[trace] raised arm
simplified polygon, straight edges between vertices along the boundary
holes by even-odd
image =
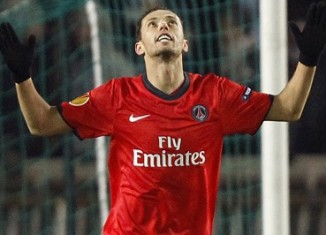
[[[16,83],[16,88],[19,104],[25,120],[29,129],[31,133],[35,135],[46,136],[66,133],[70,131],[71,129],[62,118],[55,106],[51,106],[40,96],[35,87],[31,78],[30,78],[21,83]]]
[[[31,78],[30,69],[32,64],[35,45],[35,39],[33,35],[30,36],[28,40],[27,45],[23,45],[19,40],[15,32],[9,23],[2,23],[0,26],[0,50],[6,63],[13,74],[13,79],[16,84],[16,88],[19,104],[28,127],[32,134],[45,136],[50,135],[61,134],[70,131],[71,129],[63,120],[56,107],[50,105],[40,96],[35,87]]]
[[[275,96],[272,106],[265,120],[276,121],[295,121],[300,118],[310,92],[315,73],[317,62],[326,42],[326,5],[321,2],[319,3],[313,3],[310,7],[308,11],[306,25],[301,32],[297,25],[292,22],[289,25],[294,37],[300,51],[299,61],[293,76],[284,89],[279,94]],[[318,65],[322,67],[326,65]]]
[[[304,109],[308,96],[310,92],[316,68],[315,66],[311,67],[303,64],[299,62],[293,76],[284,89],[279,94],[274,97],[274,100],[270,110],[265,120],[270,121],[295,121],[299,120]]]

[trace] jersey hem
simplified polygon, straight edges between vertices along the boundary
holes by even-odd
[[[68,126],[72,128],[72,131],[77,138],[81,140],[83,140],[83,139],[79,134],[75,128],[66,120],[63,114],[63,109],[61,105],[58,105],[56,106],[59,112],[59,113],[64,121]]]
[[[257,128],[254,132],[250,133],[250,135],[255,135],[258,131],[265,120],[270,110],[274,100],[274,96],[273,95],[269,95],[270,103],[268,108],[264,117],[260,123]]]

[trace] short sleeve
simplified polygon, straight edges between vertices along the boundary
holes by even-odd
[[[115,92],[112,92],[116,89],[115,86],[115,82],[112,80],[107,83],[83,95],[76,98],[69,102],[62,102],[60,106],[58,107],[61,115],[68,125],[72,127],[75,133],[80,139],[91,138],[110,135],[112,132],[113,126],[113,122],[116,110],[115,105]]]
[[[273,101],[273,96],[264,93],[258,92],[253,90],[249,87],[244,86],[234,82],[224,77],[220,85],[222,87],[218,88],[222,91],[219,95],[220,105],[220,114],[222,122],[223,133],[224,135],[237,134],[250,134],[252,135],[256,133],[264,120],[270,108]]]

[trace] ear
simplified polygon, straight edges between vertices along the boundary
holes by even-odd
[[[185,40],[184,38],[183,43],[183,52],[188,52],[188,40]]]
[[[141,42],[139,41],[140,42],[136,42],[135,45],[135,51],[137,55],[143,55],[145,52],[143,48],[143,46]]]

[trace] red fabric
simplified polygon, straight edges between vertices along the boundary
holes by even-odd
[[[110,147],[109,165],[111,194],[111,208],[109,216],[103,229],[103,234],[148,234],[195,234],[211,234],[217,194],[223,139],[224,135],[239,133],[245,133],[254,134],[260,126],[271,105],[270,95],[256,92],[222,77],[210,74],[204,76],[197,74],[187,74],[188,86],[184,85],[177,91],[184,89],[182,94],[174,99],[166,99],[146,86],[147,80],[142,76],[115,79],[89,92],[89,99],[85,104],[77,106],[67,102],[62,103],[61,111],[64,119],[74,128],[77,135],[81,138],[91,138],[101,136],[111,136]]]

